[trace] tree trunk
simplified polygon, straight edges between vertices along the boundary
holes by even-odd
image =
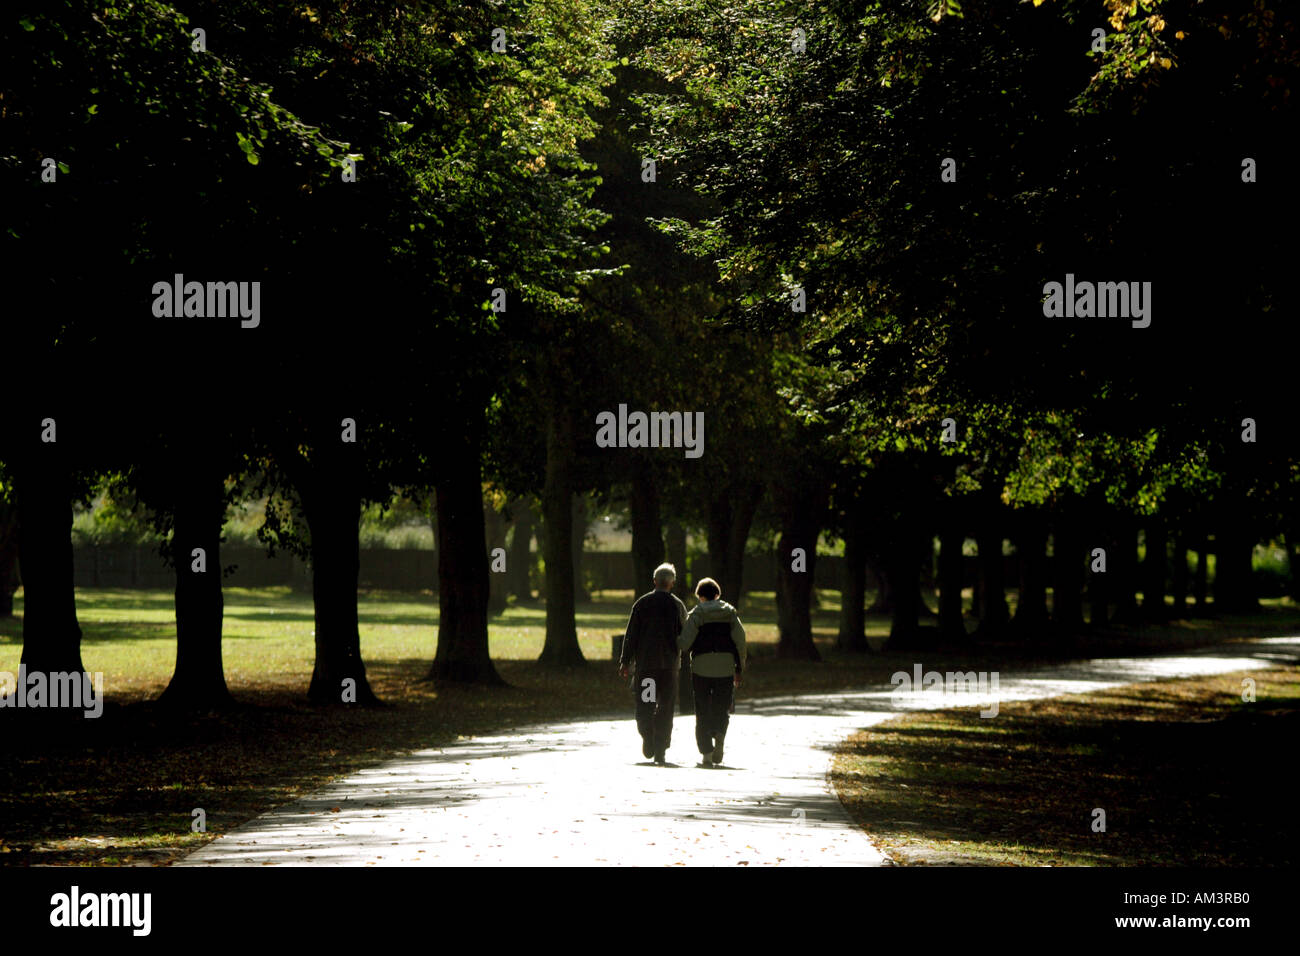
[[[31,672],[84,673],[80,651],[81,632],[76,613],[72,540],[72,488],[66,468],[52,450],[45,460],[24,462],[15,477],[24,596],[22,664]]]
[[[1193,580],[1193,591],[1195,603],[1195,610],[1198,615],[1203,615],[1207,609],[1208,587],[1208,559],[1207,555],[1208,545],[1206,534],[1199,534],[1196,542],[1197,560]]]
[[[985,640],[999,637],[1005,632],[1010,614],[1006,599],[1002,547],[1002,534],[991,519],[986,519],[977,538],[978,557],[980,573],[979,582],[981,616],[976,635]]]
[[[892,591],[887,570],[888,563],[885,555],[867,547],[867,568],[871,573],[876,584],[876,595],[873,602],[867,609],[868,614],[892,614],[894,607]]]
[[[775,480],[772,485],[772,500],[779,517],[781,533],[778,545],[776,587],[778,618],[778,634],[777,657],[785,659],[821,660],[813,639],[811,615],[817,546],[829,495],[829,486],[814,476],[803,475],[801,480]],[[795,550],[804,552],[795,571]]]
[[[1217,612],[1247,613],[1258,609],[1258,602],[1254,592],[1252,564],[1254,544],[1249,535],[1234,529],[1217,535],[1216,568],[1214,595]]]
[[[1048,623],[1046,596],[1046,528],[1037,514],[1025,514],[1019,516],[1016,540],[1019,574],[1019,594],[1016,612],[1011,624],[1018,635],[1024,640],[1041,640]]]
[[[344,452],[332,448],[327,437],[316,450],[319,460],[303,469],[302,481],[297,482],[311,536],[311,565],[315,631],[315,662],[308,693],[310,702],[321,705],[361,704],[369,707],[380,703],[369,685],[360,649],[358,601],[360,495],[351,471],[352,463],[343,459]]]
[[[794,508],[784,516],[777,557],[778,643],[776,653],[779,659],[822,660],[813,640],[810,601],[815,570],[817,540],[820,529],[820,513],[817,502],[800,495],[793,503]],[[806,569],[801,571],[793,571],[791,552],[800,547],[806,552]]]
[[[1136,596],[1139,574],[1139,565],[1137,555],[1137,526],[1125,515],[1118,518],[1118,531],[1113,540],[1111,549],[1108,553],[1108,580],[1111,602],[1115,606],[1111,623],[1125,625],[1137,624],[1140,620]]]
[[[1092,628],[1105,627],[1109,622],[1109,611],[1112,575],[1116,572],[1113,566],[1114,556],[1114,543],[1103,534],[1097,534],[1087,549],[1088,574],[1087,583],[1088,599],[1090,608],[1089,623]],[[1107,562],[1106,571],[1102,572],[1092,570],[1095,559],[1093,553],[1098,546],[1106,550]]]
[[[14,596],[18,583],[17,573],[18,537],[17,512],[13,506],[0,501],[0,618],[12,617],[14,612]]]
[[[677,597],[685,602],[691,594],[688,579],[687,536],[685,528],[680,522],[674,519],[669,521],[667,527],[667,548],[668,560],[675,565],[677,574],[673,588],[673,592]],[[688,692],[683,688],[683,694]]]
[[[1187,562],[1188,554],[1187,539],[1179,534],[1175,539],[1173,554],[1172,592],[1173,602],[1172,616],[1176,619],[1181,619],[1185,617],[1187,612],[1187,600],[1189,589],[1189,576]]]
[[[747,483],[740,486],[725,489],[716,496],[710,504],[708,523],[709,558],[715,566],[698,577],[711,577],[719,583],[724,598],[739,608],[743,595],[743,559],[754,514],[762,494],[762,485]]]
[[[918,593],[917,602],[918,612],[921,619],[934,621],[937,628],[938,612],[930,607],[931,601],[936,601],[937,579],[936,563],[937,564],[935,533],[928,531],[922,534],[918,551],[920,566],[918,581]]]
[[[664,559],[665,550],[660,515],[660,504],[658,488],[651,473],[646,469],[639,469],[630,486],[629,505],[631,524],[631,542],[633,566],[633,594],[639,595],[647,592],[653,588],[653,571]]]
[[[566,409],[550,408],[547,418],[547,453],[545,481],[542,499],[543,521],[543,557],[545,565],[546,607],[546,631],[544,647],[538,661],[546,664],[560,666],[580,665],[585,661],[577,639],[575,619],[573,548],[573,490],[572,464],[574,451],[571,420]]]
[[[437,652],[428,677],[434,679],[487,684],[504,684],[490,659],[488,625],[489,572],[483,506],[479,437],[471,425],[457,432],[458,447],[447,449],[442,460],[444,469],[436,486],[438,572],[439,578],[439,623]]]
[[[739,492],[734,521],[731,526],[728,542],[727,562],[730,576],[734,579],[731,585],[732,603],[739,608],[745,594],[743,574],[746,549],[755,513],[763,494],[763,487],[755,482],[744,486]]]
[[[1168,533],[1164,522],[1158,517],[1150,520],[1146,529],[1146,553],[1143,570],[1143,592],[1142,615],[1144,620],[1150,623],[1159,623],[1168,620],[1169,615],[1164,601],[1165,591],[1165,578],[1168,544]]]
[[[862,529],[856,525],[846,528],[839,626],[836,642],[837,650],[857,653],[871,651],[865,635],[865,612],[867,551]]]
[[[575,604],[591,601],[591,594],[588,589],[584,571],[584,559],[585,539],[589,524],[588,515],[588,502],[586,494],[573,494],[572,499],[572,511],[571,534],[573,578]]]
[[[533,525],[533,517],[529,498],[518,498],[511,506],[514,522],[511,541],[507,574],[509,585],[509,593],[518,601],[532,601],[532,594],[530,576],[532,559],[531,544]]]
[[[946,643],[965,644],[968,640],[963,617],[963,568],[962,553],[965,538],[963,528],[950,516],[940,531],[940,551],[938,561],[939,595],[939,628],[941,640]]]
[[[920,588],[919,584],[921,556],[917,547],[917,535],[907,528],[899,527],[887,552],[885,573],[891,584],[894,600],[890,633],[884,649],[889,652],[922,649],[919,615]]]
[[[170,683],[160,698],[160,703],[196,711],[222,708],[234,704],[225,681],[222,655],[223,603],[220,536],[225,517],[224,480],[211,462],[187,460],[174,479],[175,499],[172,546],[176,573],[175,604],[177,639],[176,667]],[[195,550],[201,548],[203,563],[200,567]]]
[[[1083,628],[1081,559],[1083,548],[1076,519],[1072,514],[1058,514],[1053,533],[1053,583],[1052,622],[1054,631],[1059,634],[1075,633]]]
[[[486,545],[489,565],[487,614],[491,617],[500,616],[506,609],[508,598],[508,579],[509,563],[507,562],[503,571],[491,571],[493,551],[499,548],[504,552],[506,541],[507,527],[505,517],[487,499],[483,498]]]

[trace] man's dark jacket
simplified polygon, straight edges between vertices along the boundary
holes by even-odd
[[[641,673],[650,670],[677,670],[679,655],[676,640],[684,625],[686,614],[685,605],[669,591],[657,589],[640,597],[634,604],[627,627],[620,657],[620,667],[629,666],[635,659],[635,671]]]

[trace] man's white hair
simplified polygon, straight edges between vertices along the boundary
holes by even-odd
[[[654,572],[654,583],[657,587],[674,582],[676,575],[675,568],[673,564],[665,562],[657,567]]]

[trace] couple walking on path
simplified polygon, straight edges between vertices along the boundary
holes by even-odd
[[[720,586],[711,578],[700,579],[694,592],[700,603],[688,613],[683,602],[671,593],[676,577],[674,565],[664,563],[654,571],[654,589],[635,601],[626,630],[619,662],[619,673],[625,678],[634,669],[633,687],[637,694],[636,721],[643,743],[643,755],[663,766],[671,739],[674,710],[678,694],[679,655],[689,654],[696,715],[696,742],[704,768],[722,764],[735,686],[739,687],[747,656],[744,630],[734,607],[721,599]]]

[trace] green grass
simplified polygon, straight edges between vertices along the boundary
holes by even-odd
[[[88,670],[105,672],[110,694],[129,693],[154,685],[160,689],[171,675],[175,652],[174,600],[170,592],[121,589],[77,589],[77,608],[83,634],[83,663]],[[283,684],[285,676],[308,680],[313,662],[314,611],[310,594],[284,587],[229,588],[224,591],[223,650],[227,679],[233,688]],[[380,668],[431,662],[436,648],[438,609],[436,594],[374,591],[363,593],[359,605],[363,657]],[[489,644],[492,657],[499,661],[534,661],[543,650],[546,606],[539,603],[512,606],[489,624]],[[602,592],[595,601],[580,606],[576,617],[579,645],[589,661],[606,661],[610,658],[611,636],[623,632],[633,595],[629,592]],[[777,640],[773,594],[759,592],[746,599],[746,629],[758,655]],[[0,670],[16,671],[21,653],[22,594],[20,590],[14,619],[0,620]],[[831,591],[814,617],[815,634],[829,651],[837,627],[838,597]],[[886,618],[871,620],[868,635],[883,640],[889,630]]]
[[[623,630],[633,594],[609,592],[578,608],[578,634],[587,664],[558,670],[537,665],[544,638],[545,609],[542,604],[514,606],[490,624],[491,653],[507,687],[481,688],[424,680],[435,652],[438,610],[432,594],[368,592],[360,600],[362,648],[373,688],[390,707],[375,710],[316,708],[304,701],[313,663],[313,611],[310,596],[284,588],[230,589],[225,592],[225,677],[240,707],[229,712],[183,716],[163,711],[154,702],[171,678],[175,652],[174,600],[168,591],[77,590],[84,666],[105,675],[106,708],[101,719],[50,725],[39,712],[0,710],[0,863],[91,864],[168,861],[254,816],[346,774],[399,753],[541,721],[614,715],[632,716],[631,694],[610,661],[610,636]],[[892,672],[910,669],[917,654],[842,655],[832,649],[839,611],[836,592],[825,592],[812,620],[822,663],[777,660],[773,595],[748,595],[741,609],[751,646],[751,663],[740,697],[820,692],[887,683]],[[1087,645],[982,648],[979,656],[927,653],[919,659],[938,669],[989,668],[1104,649]],[[1149,634],[1133,641],[1195,644],[1223,637],[1222,623]],[[0,621],[0,670],[16,671],[21,653],[21,617]],[[1232,623],[1245,633],[1297,619],[1294,607],[1278,605]],[[867,633],[877,652],[888,630],[888,620],[871,616]],[[207,834],[190,833],[191,809],[207,811]],[[1103,651],[1123,654],[1125,643],[1111,637]]]
[[[832,780],[845,807],[896,863],[917,865],[1293,866],[1300,858],[1288,769],[1300,710],[1300,673],[1290,668],[1128,686],[1093,694],[1003,704],[996,719],[981,719],[972,708],[909,714],[861,732],[842,745],[833,763]],[[1242,702],[1242,679],[1255,679],[1257,701]],[[1092,832],[1094,808],[1106,810],[1106,832]]]
[[[610,635],[623,630],[632,594],[607,595],[581,607],[576,621],[587,665],[555,670],[536,664],[544,638],[544,606],[513,607],[491,624],[491,648],[498,670],[510,686],[487,688],[424,681],[436,647],[437,599],[427,594],[365,593],[361,601],[362,647],[373,688],[391,706],[376,710],[315,708],[304,701],[313,661],[311,597],[282,588],[230,589],[225,594],[224,674],[240,707],[230,712],[183,716],[166,712],[153,703],[171,677],[175,651],[173,599],[166,591],[78,590],[84,666],[105,673],[106,708],[101,719],[49,726],[38,711],[0,711],[0,863],[85,865],[144,862],[165,863],[262,812],[336,778],[402,752],[446,744],[462,737],[548,720],[631,713],[631,695],[610,661]],[[804,662],[775,666],[771,596],[757,595],[749,622],[755,665],[742,693],[778,694],[883,681],[894,667],[887,659],[853,655],[825,666]],[[0,621],[0,670],[16,671],[21,653],[21,620]],[[839,608],[830,603],[816,615],[821,642],[828,652]],[[207,834],[191,833],[191,811],[200,806],[207,813]]]

